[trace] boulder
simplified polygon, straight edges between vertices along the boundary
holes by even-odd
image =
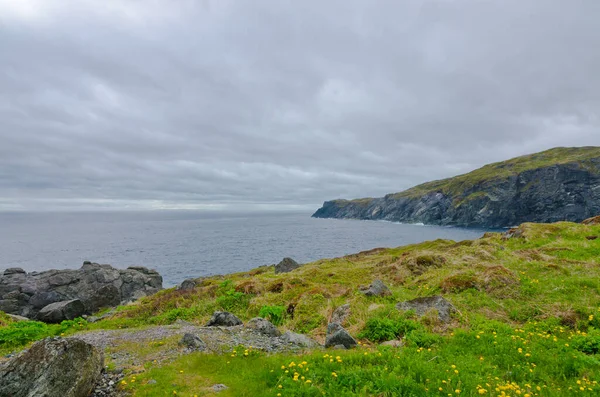
[[[337,323],[341,325],[344,325],[351,312],[350,308],[350,304],[345,304],[335,309],[331,316],[330,323]]]
[[[338,323],[330,323],[327,328],[327,332],[326,336],[325,347],[333,347],[338,345],[342,345],[348,349],[356,346],[357,344],[356,340]]]
[[[455,307],[451,303],[441,296],[433,296],[429,297],[423,297],[414,299],[409,301],[401,302],[396,305],[396,309],[405,311],[414,310],[418,316],[422,316],[430,310],[434,309],[437,310],[440,321],[445,322],[450,322],[451,314],[456,311]]]
[[[241,320],[237,317],[231,313],[218,311],[213,313],[212,317],[206,325],[207,327],[214,326],[225,326],[225,327],[241,325],[243,324]]]
[[[65,320],[70,320],[82,316],[85,312],[85,307],[79,299],[71,300],[53,303],[42,308],[38,314],[37,319],[40,321],[51,323],[59,323]]]
[[[302,266],[302,265],[298,263],[294,260],[292,258],[286,257],[280,262],[276,265],[275,266],[275,273],[277,274],[290,272]]]
[[[312,348],[319,347],[318,343],[305,335],[296,333],[290,331],[286,331],[280,338],[283,342],[295,345],[306,348]]]
[[[278,330],[276,326],[269,321],[263,318],[257,317],[248,321],[244,326],[255,331],[262,334],[273,337],[277,337],[281,335],[280,331]]]
[[[185,333],[179,343],[179,344],[184,346],[191,350],[202,350],[200,351],[206,350],[207,346],[205,342],[196,335],[189,333]]]
[[[107,265],[103,265],[86,261],[80,269],[74,270],[52,270],[41,272],[26,273],[22,268],[7,268],[0,276],[0,310],[13,314],[35,319],[39,311],[43,308],[53,303],[77,299],[81,301],[85,307],[85,313],[90,314],[104,307],[113,307],[141,297],[153,294],[162,288],[162,277],[156,272],[143,267],[131,267],[127,269],[117,269]]]
[[[89,396],[101,375],[104,363],[103,353],[91,345],[81,340],[73,338],[66,339],[58,338],[50,338],[37,342],[29,349],[0,365],[0,396],[21,397],[85,397]]]
[[[186,291],[193,290],[196,286],[197,284],[195,280],[193,279],[185,279],[177,288],[177,290]]]
[[[391,292],[387,286],[380,280],[375,280],[369,287],[362,289],[361,288],[361,292],[365,294],[367,296],[387,296],[391,295]]]

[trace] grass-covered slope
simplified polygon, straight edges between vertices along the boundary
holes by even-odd
[[[224,383],[230,388],[219,395],[240,396],[345,396],[356,395],[397,396],[473,396],[478,395],[543,396],[598,395],[600,379],[600,225],[562,222],[553,224],[524,224],[507,234],[489,233],[480,239],[460,242],[440,240],[403,247],[378,249],[345,257],[314,262],[289,273],[276,275],[270,266],[232,275],[205,278],[191,291],[166,290],[130,306],[120,307],[112,317],[93,324],[67,324],[60,331],[69,334],[80,328],[93,329],[138,327],[172,323],[179,319],[203,325],[215,310],[229,310],[245,320],[258,315],[270,317],[280,328],[308,334],[322,342],[329,316],[336,307],[349,302],[352,310],[346,328],[362,342],[355,351],[317,351],[299,355],[268,355],[246,346],[222,355],[190,354],[161,364],[151,361],[136,365],[121,387],[136,395],[209,395],[211,384]],[[397,302],[439,293],[458,308],[449,323],[441,323],[434,312],[421,317],[394,309]],[[393,293],[388,297],[366,297],[358,288],[376,279],[384,280]],[[391,349],[378,346],[379,342],[396,338],[404,339],[404,347]],[[14,325],[5,321],[0,327],[0,344],[5,343]]]
[[[463,175],[422,184],[398,193],[392,193],[380,198],[365,198],[353,200],[338,200],[326,201],[322,207],[315,212],[314,217],[325,218],[380,219],[402,222],[465,226],[504,227],[527,222],[553,222],[562,220],[579,221],[594,215],[600,211],[600,147],[581,147],[577,148],[557,148],[488,165]]]
[[[524,172],[558,165],[571,164],[576,164],[581,167],[592,167],[598,173],[597,164],[590,160],[600,158],[600,147],[560,147],[533,154],[522,156],[508,160],[486,165],[469,173],[446,179],[425,183],[399,193],[392,194],[395,198],[420,196],[433,192],[441,192],[455,195],[459,195],[465,191],[470,191],[474,186],[481,185],[485,182],[489,183],[495,180],[508,178]]]

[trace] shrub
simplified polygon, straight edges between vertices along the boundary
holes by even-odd
[[[582,352],[586,354],[600,354],[600,331],[598,330],[592,329],[587,335],[583,336],[577,336],[573,338],[572,343],[573,347],[577,350]]]
[[[281,325],[283,321],[285,313],[286,308],[283,306],[264,306],[260,309],[259,316],[267,319],[275,325]]]
[[[382,318],[372,318],[367,321],[362,332],[358,336],[361,338],[367,339],[374,342],[381,342],[395,339],[406,335],[416,330],[423,329],[423,326],[415,321],[401,318],[400,319]]]
[[[224,310],[232,312],[235,311],[242,311],[248,308],[250,300],[253,296],[235,290],[231,280],[226,280],[220,284],[216,294],[217,295],[216,304]]]

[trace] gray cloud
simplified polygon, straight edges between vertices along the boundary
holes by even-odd
[[[317,207],[324,199],[383,195],[428,180],[455,175],[495,161],[556,146],[598,145],[600,138],[600,52],[600,28],[597,23],[600,5],[596,0],[525,0],[483,1],[470,0],[344,1],[238,1],[108,0],[100,3],[90,0],[0,0],[0,209],[250,207],[267,205]]]

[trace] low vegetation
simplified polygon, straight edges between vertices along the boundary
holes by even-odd
[[[323,342],[328,321],[334,309],[349,302],[351,309],[345,328],[361,342],[360,348],[351,351],[319,350],[298,355],[268,354],[248,347],[240,347],[221,355],[194,353],[162,362],[145,361],[130,372],[120,387],[138,396],[169,395],[205,395],[216,382],[229,386],[220,395],[243,396],[339,396],[362,395],[393,396],[475,396],[480,395],[543,396],[598,395],[600,378],[600,237],[600,225],[561,222],[554,224],[524,224],[508,233],[488,233],[481,239],[459,242],[439,240],[403,247],[373,250],[340,258],[316,261],[289,273],[276,275],[271,267],[262,267],[248,272],[199,279],[195,289],[187,291],[166,290],[128,306],[120,307],[109,317],[91,325],[79,320],[72,323],[49,326],[37,334],[29,329],[43,326],[36,322],[14,323],[0,316],[0,345],[5,350],[23,346],[30,341],[50,335],[77,332],[79,328],[92,329],[134,328],[173,323],[179,319],[203,325],[215,310],[229,310],[245,321],[257,316],[267,317],[281,329],[304,333]],[[401,301],[441,294],[457,308],[450,322],[441,322],[435,311],[419,317],[412,312],[400,312],[394,306]],[[359,289],[376,279],[382,279],[393,294],[383,297],[366,297]],[[401,338],[405,346],[396,348],[384,347],[378,343]]]

